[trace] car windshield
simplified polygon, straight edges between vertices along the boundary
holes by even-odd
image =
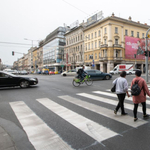
[[[5,74],[7,74],[11,76],[15,76],[13,77],[17,76],[13,74],[8,72],[6,73],[5,71]]]

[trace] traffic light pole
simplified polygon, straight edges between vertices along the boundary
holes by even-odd
[[[150,30],[150,28],[149,28],[146,33],[145,42],[145,51],[147,54],[147,56],[145,56],[145,60],[146,70],[146,74],[145,79],[148,84],[149,79],[148,81],[148,57],[149,59],[148,52],[148,33]]]

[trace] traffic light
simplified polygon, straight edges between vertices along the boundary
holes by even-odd
[[[12,51],[12,56],[14,56],[14,51]]]
[[[147,56],[148,56],[148,51],[144,51],[144,55]]]

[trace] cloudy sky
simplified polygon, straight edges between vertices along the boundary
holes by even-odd
[[[85,21],[91,16],[95,14],[100,11],[103,11],[103,16],[106,17],[111,16],[112,12],[114,12],[115,16],[127,19],[131,16],[133,21],[139,21],[142,23],[146,23],[150,26],[150,0],[125,0],[127,1],[121,0],[0,0],[0,58],[4,64],[12,65],[14,61],[23,56],[23,53],[27,53],[32,44],[32,40],[34,40],[32,45],[37,46],[38,44],[38,40],[43,40],[47,35],[60,26],[64,26],[64,24],[69,25],[78,20],[80,24],[83,20]],[[15,56],[12,56],[12,51],[15,51]],[[25,38],[30,40],[24,40]]]

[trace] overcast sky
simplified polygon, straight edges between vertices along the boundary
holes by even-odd
[[[125,0],[127,1],[121,0],[0,0],[0,58],[4,64],[12,65],[14,61],[23,56],[24,55],[20,53],[27,53],[32,44],[31,40],[35,40],[32,45],[37,46],[38,44],[37,40],[43,40],[47,35],[60,26],[64,26],[64,22],[68,26],[78,19],[80,24],[83,20],[85,21],[91,16],[95,14],[100,11],[103,11],[103,16],[106,17],[111,16],[112,12],[114,12],[115,16],[127,19],[131,16],[133,21],[139,21],[142,23],[146,23],[150,25],[150,0]],[[26,44],[28,45],[10,44],[7,43],[17,43]],[[12,56],[12,51],[15,51],[15,56]],[[24,38],[31,39],[29,40],[24,40]]]

